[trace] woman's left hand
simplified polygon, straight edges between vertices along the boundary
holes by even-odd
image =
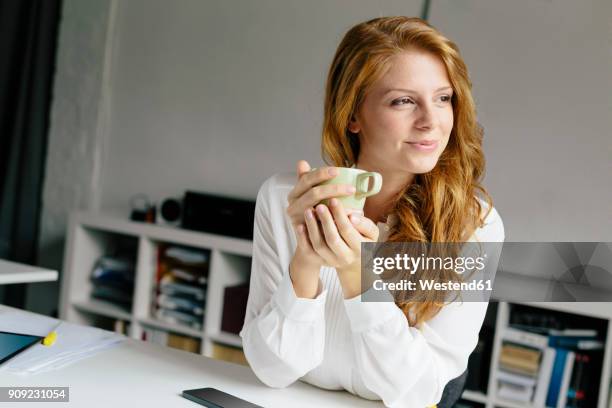
[[[353,297],[361,293],[361,242],[374,242],[378,240],[379,232],[378,228],[374,222],[363,215],[355,214],[348,215],[343,206],[337,199],[330,199],[330,208],[323,204],[316,205],[316,217],[306,217],[306,226],[309,239],[312,247],[327,265],[336,268],[343,290],[345,298]]]

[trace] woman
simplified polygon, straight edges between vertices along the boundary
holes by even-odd
[[[257,198],[250,291],[245,323],[241,333],[245,354],[256,375],[270,387],[285,387],[299,379],[326,389],[344,389],[367,399],[380,399],[389,407],[425,407],[439,403],[445,384],[465,371],[469,355],[475,347],[487,306],[486,302],[455,302],[445,305],[434,301],[361,303],[360,244],[367,241],[412,242],[502,242],[505,230],[491,199],[480,183],[484,168],[482,132],[477,124],[468,72],[456,46],[420,18],[385,17],[361,23],[349,30],[338,47],[328,75],[325,100],[322,148],[326,162],[338,167],[354,167],[383,174],[383,187],[379,193],[367,199],[363,215],[347,214],[337,200],[330,201],[330,208],[317,203],[324,199],[353,193],[349,186],[319,186],[321,182],[335,176],[335,167],[323,167],[311,172],[307,162],[299,161],[296,175],[277,174],[263,183]]]

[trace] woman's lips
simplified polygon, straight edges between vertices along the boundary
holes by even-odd
[[[434,151],[437,147],[439,142],[437,141],[433,141],[435,142],[425,142],[421,143],[413,142],[405,142],[413,148],[419,151],[426,151],[426,152],[430,151]]]

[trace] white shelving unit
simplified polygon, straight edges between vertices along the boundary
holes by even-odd
[[[512,304],[524,305],[542,309],[593,317],[607,321],[607,329],[604,356],[604,362],[601,375],[597,408],[608,408],[608,393],[610,385],[612,354],[612,304],[604,302],[576,303],[570,302],[512,302]],[[496,317],[493,342],[493,347],[490,365],[487,393],[465,390],[462,395],[463,399],[483,404],[487,408],[544,408],[539,406],[501,399],[495,395],[497,383],[498,362],[502,344],[504,331],[508,326],[510,315],[510,305],[506,302],[499,302]]]
[[[249,281],[252,243],[248,240],[190,231],[173,227],[135,222],[105,215],[86,213],[75,213],[70,216],[60,300],[60,317],[68,321],[95,326],[96,319],[103,318],[122,320],[130,324],[129,336],[141,340],[143,330],[149,328],[167,331],[201,339],[201,355],[212,356],[213,343],[241,348],[241,339],[237,334],[221,332],[221,324],[224,288]],[[174,244],[209,250],[210,257],[203,331],[158,320],[151,315],[151,311],[157,266],[157,247],[161,244]],[[133,241],[137,246],[135,280],[132,308],[129,312],[111,303],[89,297],[92,287],[90,277],[94,264],[99,257],[107,253],[119,237]]]
[[[134,222],[110,216],[87,213],[74,213],[70,219],[64,263],[65,267],[62,283],[60,317],[69,321],[93,325],[97,316],[126,321],[130,324],[129,336],[140,340],[144,328],[164,330],[201,339],[201,355],[212,356],[213,343],[236,347],[242,347],[240,336],[220,331],[224,288],[249,280],[252,241],[156,225]],[[181,245],[211,250],[204,322],[202,331],[160,321],[152,317],[150,313],[156,266],[157,247],[160,243]],[[92,286],[89,279],[95,261],[106,252],[119,235],[137,241],[137,255],[135,285],[132,311],[127,311],[110,303],[90,298]],[[603,302],[579,303],[565,303],[521,302],[523,305],[598,318],[608,322],[603,368],[601,378],[598,407],[607,408],[612,354],[612,304]],[[530,405],[501,400],[495,397],[497,364],[502,343],[503,331],[508,325],[509,313],[509,303],[499,302],[493,341],[493,348],[487,394],[466,390],[463,394],[463,399],[480,403],[487,408],[537,408]]]

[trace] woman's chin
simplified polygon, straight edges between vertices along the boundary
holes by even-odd
[[[429,172],[433,170],[437,163],[437,158],[434,160],[410,160],[409,165],[405,166],[407,171],[413,174],[424,174]]]

